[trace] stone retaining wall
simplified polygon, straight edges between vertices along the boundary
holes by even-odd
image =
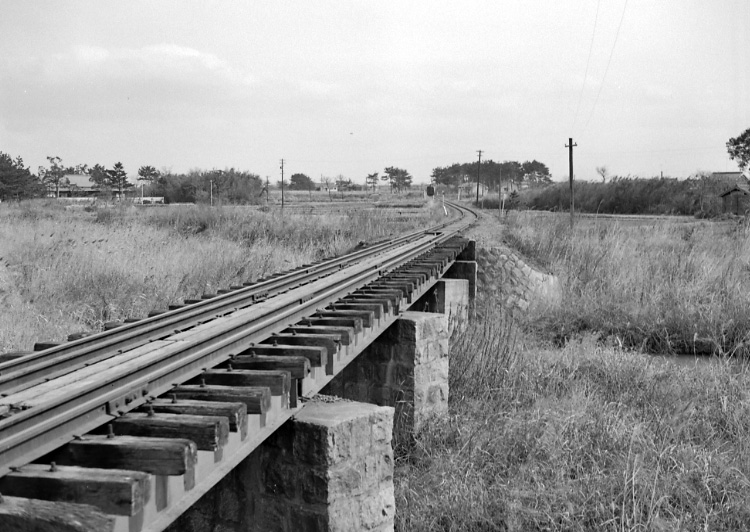
[[[527,311],[531,304],[556,304],[562,296],[559,281],[556,276],[539,270],[526,263],[520,255],[506,247],[481,248],[477,256],[478,269],[477,280],[481,292],[501,303],[504,308],[513,314]]]

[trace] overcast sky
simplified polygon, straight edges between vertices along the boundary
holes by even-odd
[[[479,148],[493,161],[538,159],[549,166],[555,180],[568,178],[567,139],[574,137],[576,178],[595,179],[597,166],[606,165],[613,174],[688,176],[697,170],[732,171],[738,167],[726,154],[725,142],[750,127],[750,0],[653,0],[337,1],[208,1],[192,2],[22,1],[0,0],[0,151],[22,157],[35,171],[48,155],[60,156],[67,165],[123,162],[131,175],[142,165],[185,170],[236,167],[278,180],[280,158],[287,159],[285,175],[301,171],[315,178],[340,174],[362,183],[366,174],[394,165],[410,170],[416,181],[428,181],[433,167],[476,160]]]

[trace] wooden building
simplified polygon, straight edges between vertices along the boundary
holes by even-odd
[[[746,183],[737,183],[731,188],[719,195],[722,200],[722,209],[724,213],[732,213],[736,215],[745,215],[750,209],[750,186]]]
[[[65,174],[61,181],[58,189],[53,185],[49,185],[48,192],[48,197],[55,197],[59,190],[59,197],[94,197],[101,193],[101,187],[88,180],[90,175],[84,174]]]

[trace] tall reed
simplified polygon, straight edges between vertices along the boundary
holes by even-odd
[[[546,264],[560,278],[563,291],[562,303],[530,318],[531,325],[552,334],[560,342],[580,331],[593,331],[612,341],[654,352],[669,353],[689,353],[746,354],[750,345],[750,293],[747,289],[750,270],[750,232],[747,226],[734,223],[648,221],[632,222],[602,219],[581,219],[571,234],[566,216],[511,213],[505,228],[508,244]]]

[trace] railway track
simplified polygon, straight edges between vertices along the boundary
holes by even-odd
[[[133,322],[109,324],[108,330],[58,345],[37,345],[37,352],[0,355],[0,491],[10,502],[45,510],[43,500],[57,501],[57,513],[78,512],[78,503],[94,505],[98,511],[85,510],[91,523],[101,519],[111,524],[102,529],[155,532],[164,529],[301,407],[303,399],[313,396],[398,318],[399,313],[426,293],[464,248],[467,242],[456,235],[476,217],[470,209],[454,204],[447,204],[462,215],[460,219],[373,245],[348,255],[312,264],[254,283],[234,287],[170,308]],[[0,504],[0,528],[5,518]],[[58,507],[72,502],[73,509]]]

